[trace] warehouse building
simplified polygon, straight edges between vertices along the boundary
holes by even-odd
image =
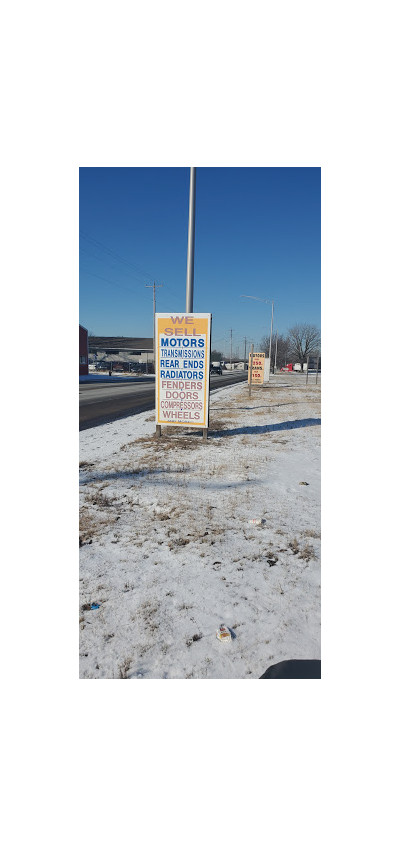
[[[89,361],[91,369],[102,370],[110,370],[114,372],[154,372],[153,338],[106,337],[89,336]]]

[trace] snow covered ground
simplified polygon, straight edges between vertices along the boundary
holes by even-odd
[[[210,436],[204,442],[199,430],[176,427],[163,428],[161,440],[155,437],[154,411],[84,431],[80,435],[80,678],[175,679],[257,679],[272,663],[291,658],[320,658],[320,385],[277,373],[265,387],[254,389],[249,399],[247,384],[235,385],[210,393]],[[221,643],[215,636],[221,622],[231,629],[232,640]],[[250,523],[252,519],[261,519],[261,526]]]

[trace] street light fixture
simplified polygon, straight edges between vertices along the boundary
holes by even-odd
[[[269,346],[269,351],[270,369],[271,371],[271,364],[272,342],[273,321],[274,305],[274,300],[264,299],[260,298],[249,295],[239,295],[242,297],[249,298],[263,302],[267,304],[271,303],[272,307],[271,316],[270,341]]]

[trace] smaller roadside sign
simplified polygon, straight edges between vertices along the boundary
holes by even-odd
[[[250,385],[250,373],[252,373],[252,378],[251,380],[253,385],[262,385],[264,382],[265,353],[260,352],[253,352],[253,366],[251,372],[251,354],[249,355],[248,374],[248,382]]]

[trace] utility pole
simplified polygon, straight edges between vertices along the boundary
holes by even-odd
[[[154,373],[156,379],[156,344],[155,325],[156,303],[156,296],[155,292],[156,288],[162,287],[162,284],[156,285],[155,281],[152,285],[146,285],[147,288],[153,288],[153,347]],[[156,425],[156,437],[161,437],[161,425]],[[147,371],[148,369],[148,360],[147,362]]]
[[[154,281],[154,284],[144,286],[148,288],[153,288],[153,348],[154,370],[155,374],[156,356],[156,349],[155,326],[156,302],[155,289],[164,286],[161,284],[157,285]]]
[[[269,358],[270,364],[269,366],[271,371],[271,363],[272,341],[273,323],[274,301],[268,299],[264,299],[250,295],[239,295],[242,297],[258,300],[267,304],[271,303],[272,307],[271,316],[271,326],[270,330],[269,349]]]
[[[230,369],[232,369],[232,329],[230,329]]]
[[[196,187],[196,167],[190,167],[190,183],[189,206],[188,237],[187,262],[186,297],[186,313],[193,313],[193,289],[194,267],[194,251],[195,229],[195,209]]]

